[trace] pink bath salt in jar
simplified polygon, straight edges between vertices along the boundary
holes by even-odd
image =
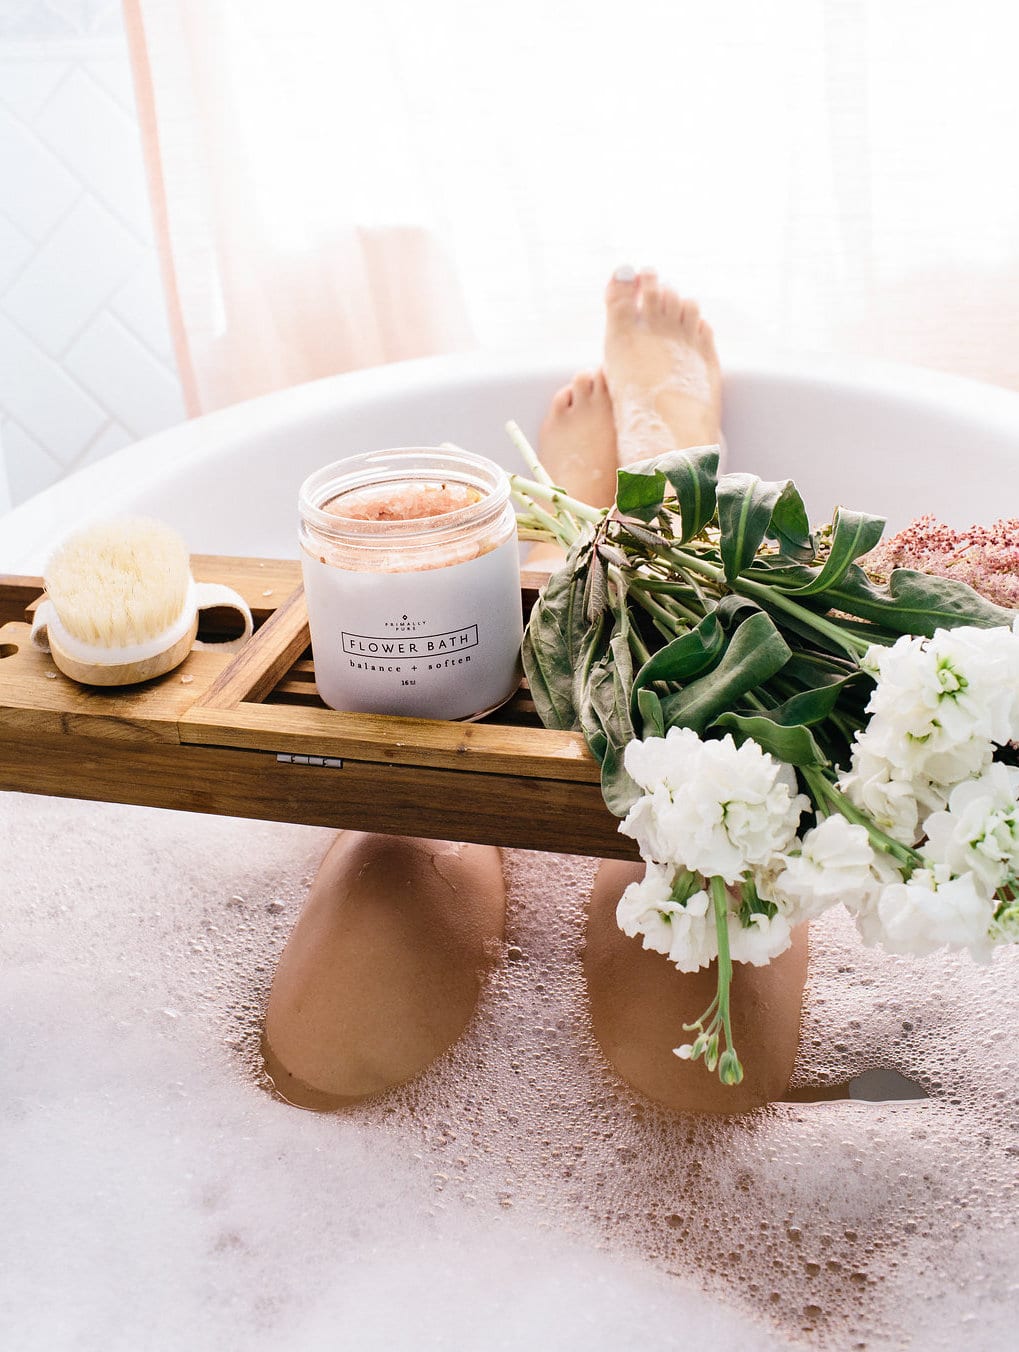
[[[507,701],[518,687],[522,626],[519,555],[508,476],[494,461],[454,448],[409,448],[369,452],[330,465],[307,478],[299,492],[301,559],[318,690],[325,703],[338,710],[452,720],[477,718]]]

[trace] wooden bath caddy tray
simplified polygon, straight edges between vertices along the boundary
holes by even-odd
[[[180,668],[152,682],[118,689],[82,688],[66,678],[29,641],[30,616],[42,593],[40,578],[0,576],[0,789],[217,814],[618,858],[638,858],[634,843],[620,834],[601,797],[598,768],[579,735],[542,728],[524,684],[510,703],[481,722],[461,723],[335,712],[318,697],[298,562],[196,555],[192,561],[195,580],[223,582],[244,595],[255,616],[256,634],[237,654],[194,650]],[[537,589],[523,587],[525,615]]]

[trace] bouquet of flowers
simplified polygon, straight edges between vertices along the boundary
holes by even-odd
[[[676,452],[620,470],[615,508],[606,512],[577,501],[553,484],[515,424],[508,426],[534,477],[512,479],[522,538],[557,542],[569,552],[536,601],[525,636],[522,659],[538,714],[547,726],[581,731],[601,767],[603,796],[647,863],[644,879],[626,889],[616,911],[619,927],[688,972],[717,961],[717,995],[675,1054],[703,1062],[728,1085],[744,1075],[730,1032],[729,993],[733,960],[763,965],[789,946],[793,927],[840,903],[853,914],[864,941],[898,953],[926,954],[948,946],[987,961],[995,945],[1019,939],[1019,618],[951,575],[895,567],[885,581],[865,566],[884,531],[884,519],[839,508],[828,526],[812,533],[796,485],[738,473],[719,475],[717,446]]]

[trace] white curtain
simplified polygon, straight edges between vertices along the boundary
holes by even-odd
[[[1015,76],[1019,21],[1007,0],[701,0],[519,1],[498,7],[467,0],[126,0],[144,39],[180,322],[205,407],[311,374],[469,343],[515,349],[571,346],[597,355],[602,282],[617,262],[653,263],[714,320],[721,352],[795,349],[887,357],[965,373],[1019,388],[1019,79]],[[270,379],[253,367],[240,382],[229,374],[249,346],[285,346],[289,361]],[[229,299],[241,285],[258,299],[243,315]]]

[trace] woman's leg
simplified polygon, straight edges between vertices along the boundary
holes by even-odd
[[[671,1049],[691,1039],[682,1026],[699,1018],[712,1000],[716,983],[716,965],[691,974],[679,972],[665,956],[643,949],[639,938],[628,939],[616,925],[616,906],[627,885],[643,876],[643,866],[612,861],[601,864],[591,897],[584,959],[595,1035],[608,1061],[631,1086],[663,1105],[682,1111],[720,1113],[745,1111],[784,1096],[796,1056],[803,987],[806,975],[806,927],[795,932],[793,946],[765,968],[735,963],[731,993],[733,1035],[746,1075],[740,1086],[723,1087],[701,1062],[684,1062]],[[605,374],[615,413],[620,465],[690,446],[721,443],[721,374],[712,334],[695,305],[660,283],[652,271],[636,274],[625,268],[610,281],[606,294]]]
[[[672,1050],[693,1037],[682,1028],[698,1019],[716,995],[716,964],[693,973],[681,973],[664,955],[643,949],[639,938],[627,938],[616,924],[616,908],[625,886],[643,877],[643,866],[608,860],[600,866],[590,900],[584,959],[594,1033],[607,1060],[626,1082],[656,1102],[681,1112],[742,1113],[783,1097],[789,1085],[797,1050],[802,997],[807,961],[806,925],[794,931],[792,947],[763,968],[735,962],[730,990],[733,1038],[746,1075],[738,1086],[725,1086],[699,1061],[683,1061]]]
[[[456,1041],[470,1021],[486,971],[498,955],[505,922],[505,892],[499,852],[494,847],[352,833],[342,832],[324,859],[276,971],[268,1005],[263,1043],[266,1066],[280,1096],[299,1106],[327,1110],[349,1104],[416,1077]]]

